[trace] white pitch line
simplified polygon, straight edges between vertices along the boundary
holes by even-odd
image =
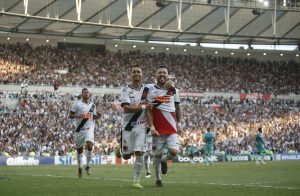
[[[277,186],[265,185],[261,185],[258,183],[240,184],[234,184],[220,183],[216,183],[210,182],[212,183],[206,183],[192,182],[184,181],[186,182],[181,182],[179,183],[188,184],[205,184],[209,185],[226,186],[238,186],[251,187],[268,188],[279,189],[296,190],[300,190],[300,188],[294,187],[287,187]],[[61,176],[49,174],[44,175],[38,174],[29,174],[11,173],[0,173],[2,175],[8,174],[13,175],[25,176],[44,177],[63,178],[79,179],[77,178],[79,177],[71,176]],[[85,177],[81,179],[96,180],[117,181],[130,182],[133,180],[131,180],[117,178],[119,179],[111,178],[104,178],[92,177],[94,178],[89,177]],[[165,181],[163,182],[172,184],[176,183],[178,183],[180,182],[170,181]],[[265,184],[269,182],[264,182],[260,184]]]

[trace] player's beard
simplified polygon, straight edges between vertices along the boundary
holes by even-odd
[[[160,86],[164,86],[165,82],[166,84],[167,78],[166,76],[160,76],[157,78],[157,82]]]
[[[142,78],[141,76],[133,76],[132,79],[132,81],[137,82],[141,82]]]

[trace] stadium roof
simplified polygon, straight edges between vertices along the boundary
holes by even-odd
[[[2,33],[11,32],[16,32],[32,34],[59,35],[65,36],[130,40],[155,41],[201,43],[205,42],[212,43],[236,43],[259,44],[292,44],[299,45],[300,41],[300,0],[287,1],[294,4],[288,4],[282,0],[275,1],[271,0],[266,3],[257,1],[238,0],[228,6],[227,1],[221,0],[134,0],[25,0],[1,0],[0,23],[0,30]]]

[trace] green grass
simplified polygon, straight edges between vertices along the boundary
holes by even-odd
[[[173,195],[190,196],[199,195],[203,196],[207,195],[211,196],[218,195],[227,196],[242,195],[251,195],[255,196],[264,195],[276,195],[285,196],[300,195],[300,161],[283,161],[281,162],[267,162],[267,165],[258,165],[249,162],[245,163],[217,163],[212,166],[206,166],[202,164],[187,164],[179,163],[170,164],[168,174],[163,176],[164,187],[160,188],[154,186],[155,180],[153,170],[150,180],[143,177],[141,183],[145,188],[141,190],[137,190],[131,187],[131,182],[133,171],[133,165],[101,165],[92,167],[93,175],[89,176],[84,175],[82,179],[78,179],[76,175],[77,170],[77,166],[0,166],[0,195],[6,196],[13,195],[40,195],[44,196],[49,195],[53,195],[57,196],[62,195],[66,196],[71,195],[116,195],[120,196],[133,195],[137,195],[141,196],[146,195],[164,195],[162,196]]]

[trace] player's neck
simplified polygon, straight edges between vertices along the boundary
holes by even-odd
[[[164,89],[164,84],[158,83],[156,84],[159,88]]]
[[[89,99],[82,99],[83,102],[87,104],[89,103]]]
[[[136,89],[139,89],[142,85],[142,83],[140,82],[134,82],[134,80],[131,84],[131,88],[132,87]]]

